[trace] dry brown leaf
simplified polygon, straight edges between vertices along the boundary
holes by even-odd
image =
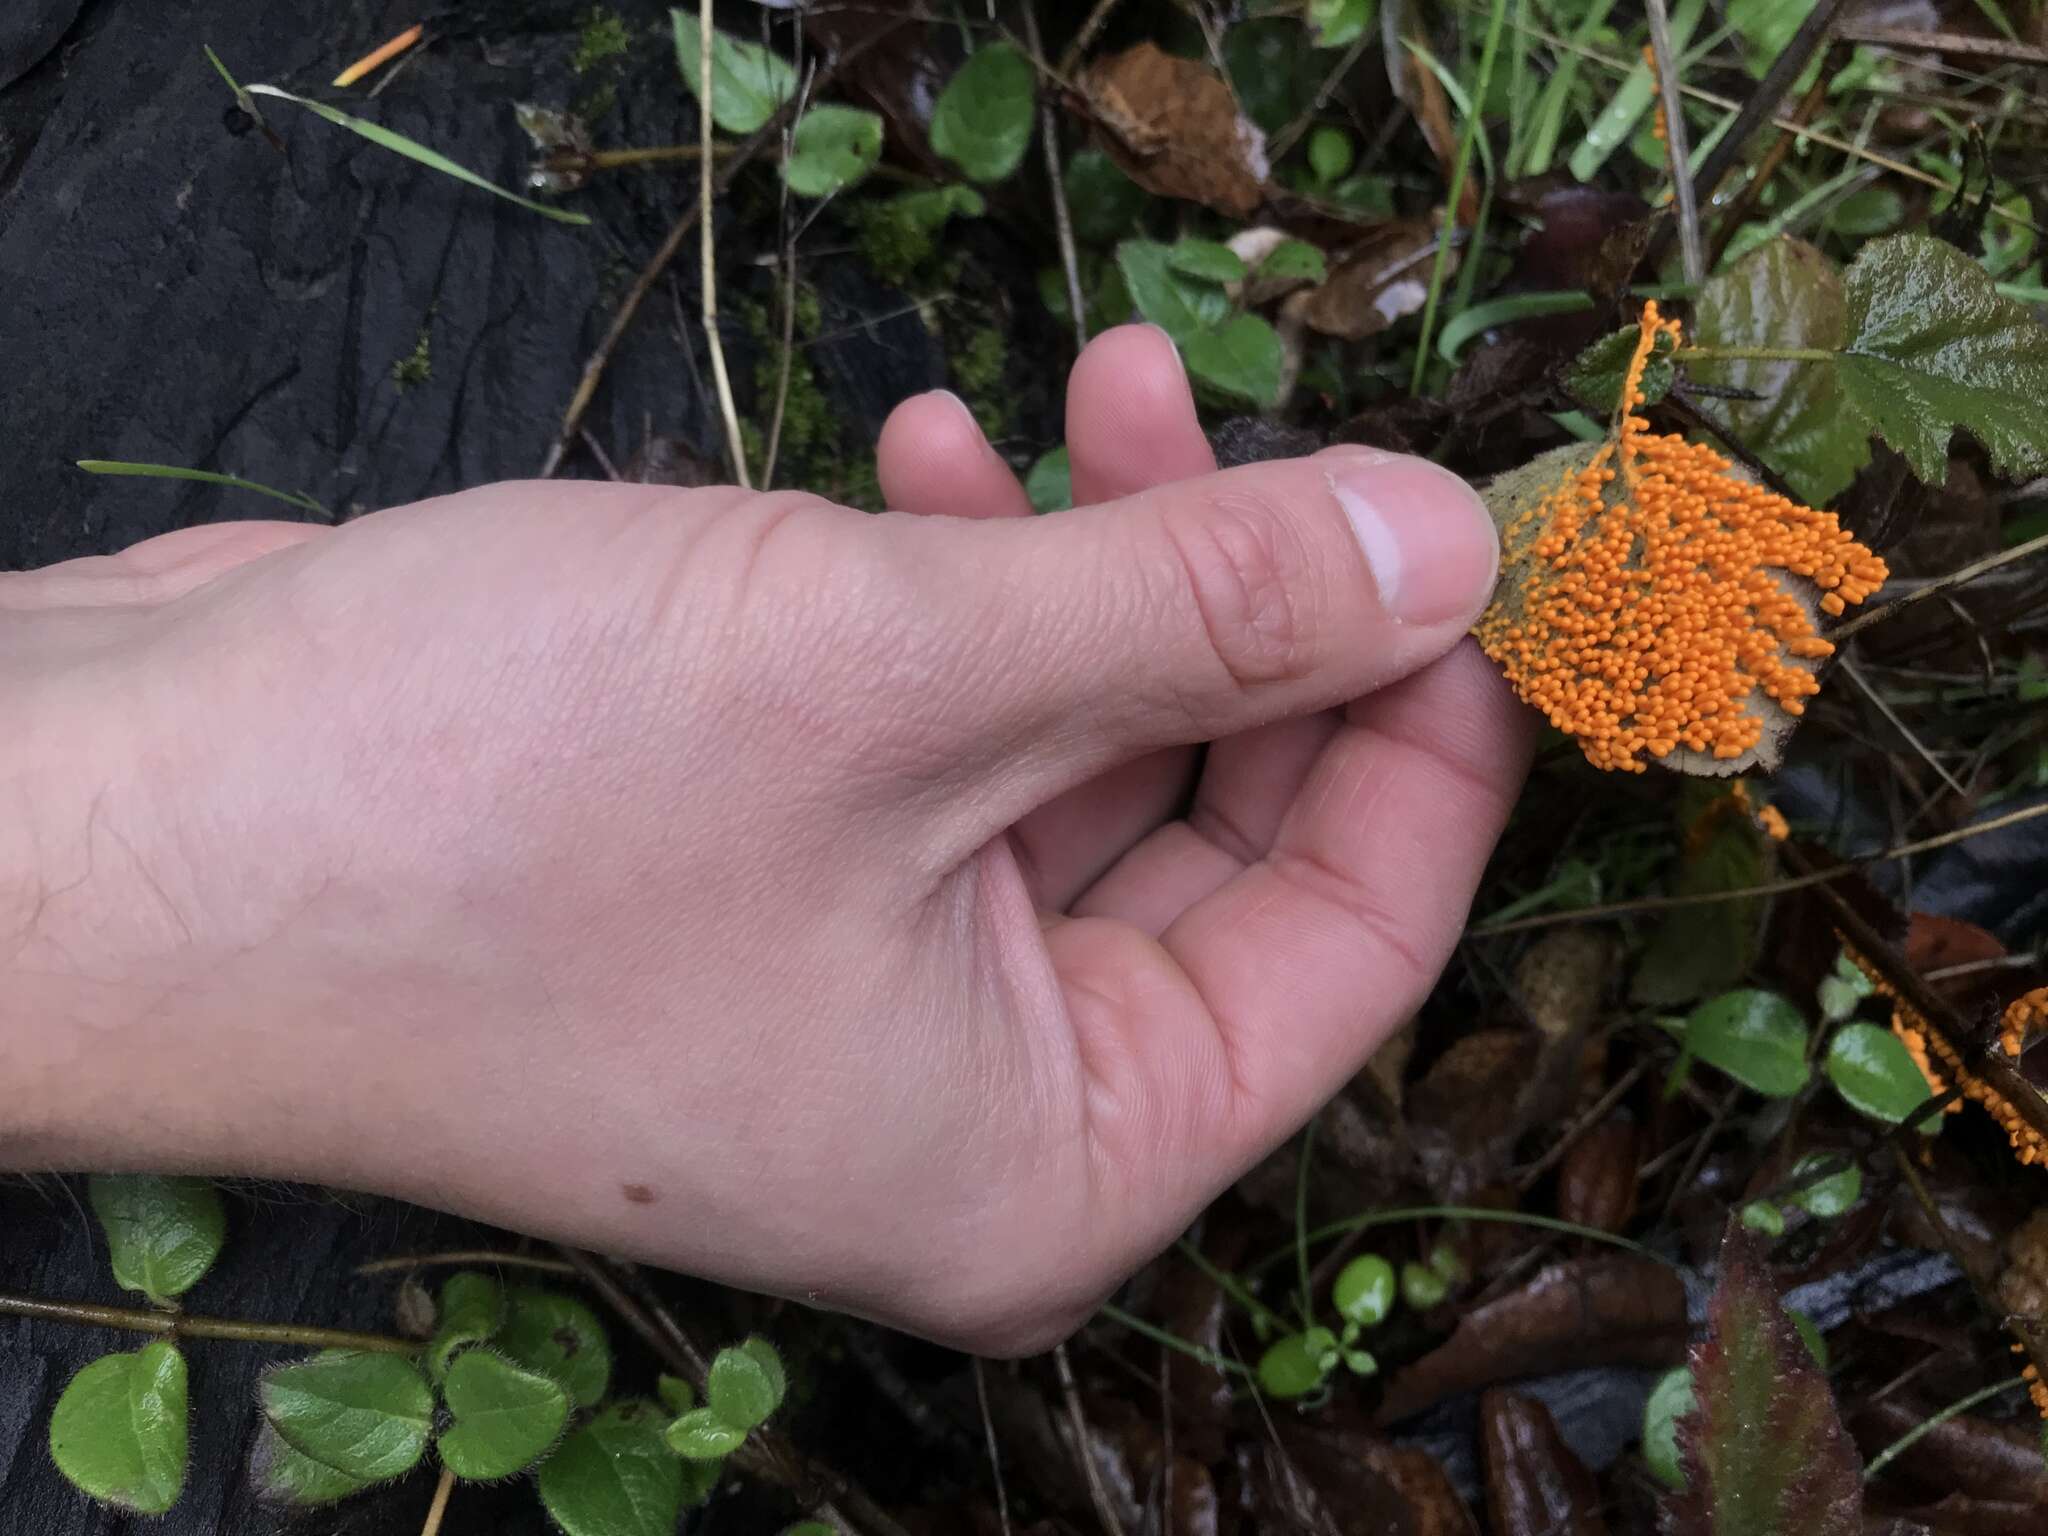
[[[1148,42],[1096,63],[1082,79],[1087,108],[1097,123],[1102,147],[1135,182],[1156,195],[1194,201],[1236,217],[1249,216],[1264,199],[1269,166],[1263,132],[1241,112],[1228,84],[1213,70],[1198,62],[1170,55]]]
[[[1322,334],[1356,342],[1376,334],[1425,305],[1436,243],[1436,225],[1422,219],[1390,220],[1343,254],[1324,283],[1309,291],[1291,296],[1283,306],[1283,314],[1292,315]]]

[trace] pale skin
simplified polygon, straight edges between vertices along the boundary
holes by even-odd
[[[1171,345],[1145,327],[1098,337],[1069,381],[1068,439],[1079,511],[1040,518],[957,401],[923,395],[897,409],[877,449],[890,514],[870,518],[800,493],[503,483],[327,528],[254,521],[197,528],[0,582],[0,1167],[249,1173],[372,1190],[871,1317],[979,1352],[1030,1352],[1061,1338],[1237,1175],[1294,1131],[1421,1002],[1448,956],[1527,763],[1531,721],[1464,635],[1494,579],[1493,533],[1467,489],[1430,464],[1352,449],[1217,474]]]

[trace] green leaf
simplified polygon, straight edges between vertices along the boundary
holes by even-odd
[[[1376,0],[1308,0],[1305,17],[1313,35],[1314,47],[1332,49],[1348,47],[1360,38],[1374,19]]]
[[[1736,985],[1748,972],[1755,956],[1762,913],[1760,898],[1717,900],[1672,914],[1659,924],[1630,982],[1631,1000],[1654,1007],[1676,1006]],[[1763,840],[1747,817],[1720,814],[1728,792],[1717,783],[1688,783],[1680,793],[1677,832],[1685,854],[1673,889],[1680,896],[1706,896],[1746,889],[1761,883],[1764,876]]]
[[[728,1423],[711,1407],[691,1409],[669,1425],[665,1433],[666,1443],[675,1454],[693,1461],[705,1461],[723,1458],[744,1443],[746,1431]]]
[[[1340,1316],[1362,1328],[1376,1327],[1391,1312],[1397,1293],[1397,1278],[1393,1266],[1383,1257],[1369,1253],[1351,1260],[1339,1273],[1333,1287],[1333,1302]]]
[[[709,1368],[705,1394],[708,1407],[728,1424],[744,1432],[766,1421],[780,1405],[786,1392],[786,1377],[780,1357],[766,1340],[752,1336],[739,1346],[720,1350]]]
[[[1258,1363],[1256,1375],[1261,1389],[1270,1396],[1287,1399],[1305,1396],[1320,1387],[1341,1359],[1340,1347],[1335,1336],[1328,1329],[1313,1327],[1301,1333],[1288,1335],[1277,1340],[1266,1349]]]
[[[1379,1370],[1377,1359],[1371,1352],[1364,1349],[1348,1348],[1343,1351],[1343,1359],[1346,1367],[1355,1374],[1363,1377],[1376,1375]]]
[[[1862,1494],[1857,1454],[1841,1426],[1825,1375],[1816,1367],[1771,1283],[1757,1239],[1733,1227],[1722,1249],[1720,1280],[1710,1309],[1710,1338],[1694,1352],[1693,1373],[1698,1409],[1678,1421],[1676,1438],[1684,1473],[1685,1491],[1666,1505],[1662,1530],[1673,1536],[1861,1536]]]
[[[681,1414],[696,1406],[696,1391],[688,1380],[663,1372],[657,1379],[657,1393],[659,1400],[672,1416]]]
[[[1355,148],[1351,136],[1342,129],[1325,125],[1313,130],[1308,140],[1307,155],[1312,173],[1318,182],[1326,184],[1337,182],[1347,175],[1355,162]]]
[[[507,1289],[508,1316],[493,1341],[495,1347],[517,1363],[549,1375],[562,1384],[578,1407],[591,1407],[603,1397],[610,1379],[612,1353],[601,1321],[587,1305],[571,1296],[535,1287],[514,1286]]]
[[[1868,432],[1858,412],[1846,408],[1837,369],[1792,360],[1699,361],[1688,370],[1701,383],[1758,394],[1758,401],[1701,398],[1700,409],[1780,474],[1807,503],[1819,507],[1844,490],[1870,456]],[[1843,281],[1826,255],[1804,241],[1781,236],[1764,244],[1706,282],[1697,300],[1692,338],[1695,346],[1839,350],[1849,332]]]
[[[827,1523],[820,1521],[804,1521],[785,1527],[778,1536],[838,1536],[836,1529]]]
[[[1803,1018],[1790,1002],[1774,993],[1756,988],[1727,992],[1696,1007],[1688,1019],[1683,1043],[1688,1054],[1722,1071],[1753,1090],[1769,1097],[1787,1097],[1803,1087],[1811,1074],[1806,1058],[1808,1031]]]
[[[1768,1200],[1756,1200],[1744,1205],[1738,1213],[1738,1218],[1744,1228],[1771,1238],[1781,1237],[1787,1228],[1782,1210]]]
[[[439,1305],[440,1325],[421,1360],[432,1380],[440,1381],[453,1358],[463,1348],[489,1339],[504,1323],[507,1311],[503,1286],[494,1277],[475,1271],[458,1271],[443,1284]]]
[[[113,1276],[122,1287],[140,1292],[159,1306],[184,1293],[209,1270],[224,1243],[226,1216],[218,1191],[210,1182],[197,1178],[144,1175],[93,1175],[88,1181],[88,1198],[107,1235]]]
[[[941,93],[933,110],[930,132],[932,149],[976,182],[1000,181],[1018,170],[1029,144],[1033,126],[1035,71],[1026,56],[1011,44],[996,42],[983,47],[970,56]]]
[[[1243,313],[1217,328],[1198,332],[1182,346],[1189,375],[1228,394],[1267,407],[1278,403],[1285,350],[1277,331],[1260,316]]]
[[[654,1404],[638,1398],[612,1404],[571,1434],[538,1471],[538,1492],[549,1515],[567,1536],[674,1536],[683,1511],[685,1469],[663,1441],[661,1416]]]
[[[1818,1326],[1809,1315],[1787,1306],[1784,1311],[1813,1362],[1825,1372],[1828,1365],[1828,1352],[1825,1339]]]
[[[885,125],[878,114],[862,109],[828,104],[810,107],[803,115],[792,134],[791,153],[783,169],[789,189],[801,196],[820,198],[835,194],[865,176],[880,159]]]
[[[259,1497],[269,1502],[305,1507],[332,1503],[370,1486],[366,1481],[319,1462],[290,1446],[267,1420],[260,1423],[250,1455],[250,1474]]]
[[[1800,1207],[1817,1218],[1833,1219],[1853,1208],[1861,1196],[1863,1180],[1860,1170],[1852,1161],[1831,1173],[1821,1174],[1820,1169],[1845,1160],[1838,1156],[1816,1152],[1803,1155],[1793,1168],[1787,1182],[1793,1187],[1784,1197],[1787,1203]]]
[[[1927,1081],[1901,1041],[1887,1029],[1865,1022],[1853,1022],[1838,1028],[1831,1040],[1823,1065],[1827,1077],[1844,1101],[1861,1113],[1890,1125],[1898,1124],[1933,1096]],[[1940,1129],[1941,1114],[1930,1113],[1917,1128],[1925,1135]]]
[[[175,1503],[182,1489],[187,1451],[187,1379],[185,1363],[175,1344],[160,1339],[137,1351],[105,1355],[82,1368],[65,1387],[53,1410],[49,1432],[51,1454],[63,1476],[94,1498],[144,1515],[164,1514]]]
[[[171,479],[210,484],[255,492],[332,520],[332,515],[324,505],[301,493],[289,492],[231,475],[151,462],[93,459],[75,460],[77,468],[94,475]]]
[[[443,1398],[453,1422],[440,1436],[436,1446],[443,1464],[468,1481],[509,1477],[538,1461],[558,1440],[571,1410],[568,1394],[552,1376],[523,1368],[485,1346],[466,1350],[451,1364],[443,1384]]]
[[[793,65],[763,46],[740,40],[713,27],[711,66],[711,109],[714,122],[724,133],[750,135],[763,127],[796,91],[797,75]],[[693,96],[702,97],[702,39],[697,11],[679,7],[671,12],[677,59],[684,81]]]
[[[1087,244],[1107,245],[1132,233],[1147,203],[1147,194],[1100,149],[1086,148],[1075,152],[1063,172],[1063,184],[1076,237]]]
[[[1245,263],[1229,247],[1219,242],[1192,238],[1181,238],[1168,248],[1168,263],[1172,270],[1200,279],[1223,283],[1241,280],[1246,274]]]
[[[1162,329],[1184,350],[1195,336],[1224,319],[1228,312],[1228,300],[1219,287],[1173,272],[1169,246],[1149,240],[1128,240],[1117,245],[1117,264],[1138,313]]]
[[[1691,1369],[1681,1366],[1666,1372],[1653,1386],[1645,1407],[1641,1452],[1653,1476],[1673,1490],[1684,1488],[1685,1479],[1679,1456],[1676,1437],[1678,1420],[1696,1410]]]
[[[1726,12],[1727,22],[1747,44],[1745,61],[1751,74],[1760,77],[1786,48],[1813,5],[1813,0],[1729,0]]]
[[[1620,389],[1640,337],[1640,326],[1630,325],[1607,335],[1581,352],[1566,371],[1566,383],[1571,392],[1588,410],[1601,415],[1611,415],[1617,408]],[[1648,405],[1656,403],[1667,395],[1675,376],[1675,364],[1669,359],[1673,346],[1667,334],[1660,334],[1645,367],[1640,387]]]
[[[536,202],[498,186],[417,141],[372,122],[346,114],[326,104],[269,85],[259,84],[246,87],[251,94],[273,97],[300,105],[332,124],[347,129],[374,144],[459,181],[485,191],[557,222],[581,226],[590,224],[589,216]]]
[[[1905,233],[1867,243],[1844,275],[1849,341],[1839,363],[1843,395],[1908,462],[1917,477],[1938,487],[1946,478],[1948,441],[1954,427],[1964,427],[1985,446],[1995,473],[2018,480],[2048,471],[2048,335],[2021,304],[1998,295],[1990,275],[1960,251],[1929,236]]]
[[[1449,1295],[1450,1282],[1430,1266],[1409,1260],[1402,1265],[1400,1275],[1401,1296],[1405,1304],[1418,1311],[1430,1309],[1440,1304]]]
[[[367,1484],[402,1475],[417,1464],[427,1443],[434,1407],[432,1391],[418,1370],[408,1359],[393,1353],[328,1350],[305,1361],[272,1369],[259,1381],[258,1396],[267,1422],[294,1451],[344,1476]]]
[[[1298,281],[1320,284],[1328,279],[1327,262],[1321,250],[1305,241],[1289,239],[1276,246],[1258,265],[1257,274],[1260,279],[1270,281]]]
[[[1026,477],[1025,490],[1034,509],[1040,513],[1070,509],[1072,503],[1072,493],[1068,449],[1062,445],[1040,456],[1032,466]]]

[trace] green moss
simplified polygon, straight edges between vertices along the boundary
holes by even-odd
[[[934,233],[927,224],[894,198],[866,201],[851,211],[856,248],[878,279],[897,286],[904,286],[931,257],[935,248]]]
[[[571,61],[573,69],[580,76],[626,53],[630,45],[630,35],[623,19],[615,12],[604,6],[594,6],[584,15],[576,49]]]
[[[432,375],[431,342],[429,328],[422,326],[412,353],[394,362],[390,371],[393,382],[402,393],[415,386],[426,383]]]
[[[953,380],[961,397],[966,401],[986,435],[992,440],[1008,434],[1013,405],[1005,386],[1008,358],[1008,339],[992,325],[983,325],[967,333],[958,343],[949,360]]]

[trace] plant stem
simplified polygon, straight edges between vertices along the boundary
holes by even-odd
[[[437,1536],[441,1529],[456,1479],[452,1469],[444,1465],[419,1536]]]
[[[320,1348],[338,1348],[415,1355],[423,1345],[391,1336],[338,1329],[194,1316],[180,1313],[48,1299],[0,1291],[0,1314],[158,1335],[172,1339],[197,1338]]]
[[[2027,1378],[2015,1375],[1979,1390],[1947,1406],[1902,1435],[1867,1463],[1862,1474],[1867,1483],[1895,1459],[1932,1431],[1974,1407],[1992,1398],[2024,1386]]]
[[[1837,351],[1815,348],[1780,348],[1729,346],[1690,346],[1677,349],[1673,355],[1675,361],[1697,360],[1701,361],[1740,360],[1815,362],[1834,362],[1842,355]]]
[[[527,1268],[560,1275],[576,1274],[574,1266],[563,1260],[496,1250],[474,1250],[453,1250],[420,1254],[398,1255],[367,1262],[356,1267],[353,1273],[359,1277],[431,1266],[474,1265]]]
[[[1647,11],[1652,48],[1665,119],[1665,135],[1671,169],[1686,281],[1696,285],[1705,280],[1705,262],[1691,172],[1687,130],[1683,114],[1681,63],[1674,48],[1664,0],[1648,0]]]
[[[1250,1376],[1250,1370],[1240,1363],[1217,1354],[1204,1347],[1183,1339],[1111,1304],[1105,1304],[1098,1309],[1098,1314],[1140,1335],[1223,1373]]]
[[[699,138],[704,151],[700,158],[699,209],[701,314],[734,477],[742,490],[752,488],[718,324],[714,227],[712,215],[713,182],[712,129],[713,36],[711,0],[700,0],[698,17],[700,42]]]

